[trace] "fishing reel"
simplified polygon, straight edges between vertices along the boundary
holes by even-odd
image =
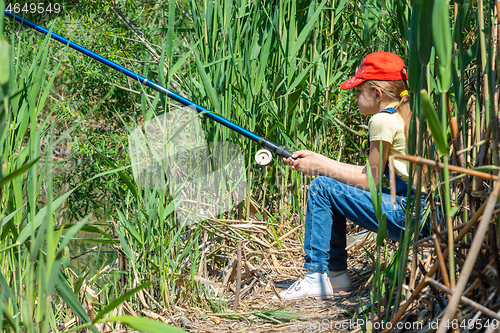
[[[255,155],[255,161],[261,166],[267,166],[272,160],[272,154],[269,150],[265,149],[261,149],[257,151]]]
[[[265,166],[269,164],[272,160],[272,153],[282,157],[287,158],[291,157],[294,154],[283,147],[279,146],[261,136],[258,141],[259,145],[264,148],[256,152],[255,157],[256,162],[261,166]]]

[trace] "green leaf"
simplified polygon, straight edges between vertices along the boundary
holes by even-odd
[[[427,64],[430,62],[430,58],[432,46],[433,39],[432,38],[432,25],[433,27],[432,13],[434,4],[434,0],[423,0],[420,10],[418,29],[418,51],[419,61],[423,64]]]
[[[97,315],[92,322],[92,323],[96,323],[108,313],[135,294],[136,293],[141,290],[149,286],[153,283],[153,281],[149,281],[129,291],[123,295],[118,298],[114,300],[103,309]]]
[[[7,41],[0,41],[0,86],[4,86],[5,85],[9,82],[10,72],[10,46]]]
[[[297,313],[284,311],[271,310],[269,311],[262,311],[262,313],[264,313],[268,315],[281,320],[282,321],[288,321],[300,319],[306,319],[311,318],[311,316],[304,314]]]
[[[21,232],[18,237],[16,241],[22,243],[28,239],[31,235],[32,230],[36,230],[41,225],[44,220],[48,210],[48,206],[44,206],[36,215],[34,221],[30,221]],[[74,188],[52,202],[50,206],[51,210],[49,214],[52,214],[77,188]]]
[[[3,226],[9,222],[23,207],[24,206],[21,206],[15,211],[11,213],[7,216],[3,218],[2,222],[0,224],[0,231],[3,227]]]
[[[383,246],[385,237],[387,236],[387,218],[385,212],[384,214],[383,212],[382,217],[379,221],[379,224],[377,234],[377,241],[376,239],[377,246]]]
[[[66,245],[63,250],[64,252],[62,260],[63,266],[64,268],[68,268],[70,265],[70,252],[68,247]]]
[[[78,186],[64,194],[60,197],[52,202],[51,207],[51,214],[77,189],[82,186],[91,181],[105,175],[120,172],[130,167],[128,166],[120,168],[103,172],[96,175],[82,183]],[[30,221],[26,227],[22,230],[18,237],[17,242],[22,243],[31,235],[32,227],[33,222],[34,224],[33,230],[35,230],[40,226],[44,219],[48,209],[47,205],[37,213],[35,217],[35,221]],[[116,242],[113,240],[104,241],[104,243]]]
[[[409,44],[409,60],[408,69],[410,74],[409,77],[409,87],[412,92],[417,92],[420,78],[421,70],[420,71],[421,64],[419,60],[418,37],[419,30],[418,27],[419,21],[419,17],[421,10],[423,0],[415,0],[412,8],[411,23],[410,27]]]
[[[198,71],[202,79],[203,85],[207,95],[213,107],[218,112],[222,111],[221,110],[219,102],[216,91],[215,90],[210,79],[209,78],[197,52],[194,52],[196,65],[197,65]]]
[[[316,63],[316,61],[312,63],[307,67],[303,70],[301,72],[295,79],[287,89],[287,91],[291,92],[292,91],[305,79],[306,75],[308,75],[310,70]]]
[[[104,321],[109,322],[119,322],[132,328],[143,332],[154,333],[176,333],[187,332],[174,326],[169,325],[162,322],[147,318],[141,317],[136,317],[128,315],[123,315],[123,316],[108,318]]]
[[[379,221],[382,217],[382,212],[380,199],[374,180],[369,161],[367,161],[367,177],[370,193],[373,206],[375,213],[376,216]]]
[[[128,176],[122,171],[108,158],[98,149],[90,143],[88,143],[104,160],[107,164],[114,168],[114,170],[122,180],[127,186],[134,196],[138,199],[139,199],[139,195],[136,187]]]
[[[2,187],[8,182],[18,176],[22,174],[26,171],[34,164],[39,160],[41,156],[38,156],[38,157],[30,161],[21,167],[10,173],[4,177],[0,179],[0,188]]]
[[[118,209],[117,212],[121,222],[124,224],[124,228],[129,232],[132,237],[142,245],[144,245],[144,243],[141,237],[132,224],[127,219],[122,211]]]
[[[5,278],[1,271],[0,272],[0,296],[4,299],[0,299],[0,302],[6,302],[3,304],[12,304],[12,309],[15,314],[18,314],[19,312],[16,301],[16,299],[13,295],[9,286],[9,284]],[[8,300],[10,297],[10,303]]]
[[[168,28],[165,48],[162,48],[162,53],[166,52],[167,59],[168,61],[169,69],[171,69],[172,64],[173,60],[174,48],[174,35],[175,29],[174,25],[175,19],[175,15],[176,1],[170,1],[168,12]],[[168,79],[172,78],[173,73],[169,71],[168,75]],[[163,70],[163,61],[161,66]]]
[[[59,271],[58,282],[55,287],[61,297],[64,301],[70,308],[77,317],[84,323],[90,323],[90,319],[78,299],[73,292],[69,284],[61,271],[60,273]],[[94,333],[99,333],[96,327],[92,325],[88,328]]]
[[[99,238],[73,238],[73,240],[77,241],[86,242],[90,242],[104,244],[115,244],[119,243],[119,240]]]
[[[479,43],[479,38],[476,38],[474,42],[470,48],[467,51],[464,56],[464,62],[463,66],[466,67],[474,60],[476,56]]]
[[[440,73],[438,81],[439,92],[445,92],[449,90],[451,83],[451,64],[452,40],[449,19],[449,2],[446,0],[440,0],[434,2],[432,17],[432,27],[434,42],[434,44],[438,58],[438,64]]]
[[[462,207],[458,205],[457,205],[455,206],[454,206],[451,208],[450,215],[451,216],[453,217],[459,210]]]
[[[196,48],[201,41],[202,40],[197,40],[199,41],[192,46],[191,46],[189,50],[173,65],[169,72],[169,75],[170,77],[178,71],[188,58],[193,50]]]
[[[308,18],[308,22],[301,31],[299,36],[290,49],[289,56],[294,57],[295,55],[302,46],[308,36],[313,29],[314,25],[315,25],[320,14],[327,1],[328,0],[323,0],[310,18]],[[292,38],[292,36],[289,37]]]
[[[428,96],[426,90],[421,90],[420,94],[421,98],[421,103],[423,114],[426,119],[438,151],[442,155],[448,155],[448,150],[445,137],[441,129],[441,125],[436,112],[433,106],[431,101]]]
[[[3,9],[5,8],[5,4],[4,0],[0,0],[0,10],[1,8],[0,15],[0,40],[4,41],[3,40],[5,39],[4,30],[4,14]],[[0,326],[0,330],[1,332],[1,328]]]
[[[80,230],[90,218],[92,214],[89,214],[76,224],[70,227],[69,230],[65,233],[59,246],[59,248],[57,252],[56,251],[56,256],[64,250],[64,248],[73,238]]]
[[[129,259],[130,260],[135,261],[135,259],[133,253],[128,244],[125,238],[124,233],[120,230],[122,229],[118,229],[117,232],[120,243],[123,251],[127,256]]]
[[[83,284],[83,283],[90,272],[90,270],[88,270],[75,281],[74,286],[74,294],[79,294],[80,291]],[[85,271],[90,263],[90,261],[89,261],[82,271]]]
[[[254,316],[277,323],[281,323],[283,321],[274,318],[271,316],[267,315],[264,313],[254,313]],[[237,315],[236,313],[235,315]]]
[[[273,35],[269,27],[262,39],[265,40],[264,45],[260,53],[260,61],[259,59],[257,74],[254,81],[255,83],[254,87],[254,92],[259,92],[265,79],[265,74],[267,67],[267,60],[269,59],[269,55],[272,39],[273,41]]]
[[[486,172],[491,172],[500,170],[500,168],[499,166],[491,165],[484,165],[486,166],[481,166],[473,168],[473,170],[477,171]]]
[[[83,231],[97,233],[107,238],[107,239],[115,241],[116,240],[107,233],[101,229],[91,225],[83,225],[81,229]]]

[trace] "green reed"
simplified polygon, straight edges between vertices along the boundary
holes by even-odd
[[[58,197],[54,197],[53,190],[54,179],[52,153],[53,148],[70,134],[75,125],[58,137],[54,138],[54,123],[50,116],[43,119],[39,116],[46,105],[61,63],[49,66],[49,49],[51,42],[47,36],[38,46],[38,50],[31,60],[19,56],[29,53],[38,38],[26,31],[21,32],[22,40],[16,40],[13,35],[9,45],[3,34],[3,10],[0,14],[1,29],[0,40],[1,85],[0,96],[2,100],[0,115],[0,194],[0,237],[0,311],[1,315],[0,330],[8,332],[47,332],[56,330],[61,323],[70,319],[67,315],[70,311],[93,332],[98,331],[94,324],[105,321],[119,320],[134,328],[147,330],[151,332],[182,331],[167,325],[125,317],[109,318],[109,312],[119,305],[116,301],[103,308],[92,322],[78,297],[80,290],[73,290],[69,278],[69,252],[67,247],[80,230],[92,230],[89,215],[76,223],[58,219],[61,206],[76,189],[72,189]],[[122,301],[129,298],[138,288],[122,296]],[[113,169],[112,173],[121,171]]]

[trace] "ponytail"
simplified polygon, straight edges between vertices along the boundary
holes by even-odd
[[[410,124],[412,116],[412,112],[410,106],[410,96],[407,94],[400,98],[401,99],[396,107],[396,109],[399,113],[403,119],[404,123],[404,128],[407,145],[408,145],[409,132]],[[418,123],[417,125],[417,130],[418,128]]]
[[[407,85],[405,81],[402,80],[388,81],[370,80],[368,81],[372,88],[378,88],[391,99],[398,102],[395,108],[401,116],[404,122],[404,132],[407,144],[408,145],[409,132],[410,124],[412,116],[412,112],[410,106],[410,100],[409,95],[407,91]],[[418,129],[418,123],[417,126]]]

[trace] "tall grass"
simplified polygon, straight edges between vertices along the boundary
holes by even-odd
[[[411,2],[366,0],[353,3],[345,0],[252,2],[219,0],[201,2],[194,1],[148,4],[144,14],[135,2],[126,1],[121,8],[146,22],[144,32],[159,53],[125,65],[188,96],[197,103],[290,150],[309,149],[344,162],[364,165],[366,156],[364,118],[356,114],[356,108],[349,94],[340,92],[339,83],[351,75],[366,54],[380,49],[400,54],[408,64],[414,121],[409,140],[409,154],[444,162],[443,170],[413,164],[410,180],[420,192],[421,185],[428,183],[429,205],[422,214],[436,230],[448,230],[449,265],[452,287],[456,276],[452,226],[470,219],[484,200],[474,195],[490,185],[468,176],[449,175],[449,165],[482,167],[487,171],[498,165],[498,112],[493,103],[496,90],[494,70],[497,65],[492,36],[493,5],[479,0],[475,7],[468,0],[450,7],[446,1],[420,0]],[[0,66],[10,65],[8,71],[0,68],[3,103],[0,114],[1,173],[1,235],[0,308],[6,319],[0,323],[14,331],[46,331],[70,319],[61,300],[79,317],[79,325],[90,328],[133,295],[132,304],[170,314],[179,306],[195,304],[210,312],[222,312],[227,305],[223,297],[197,281],[222,279],[231,258],[226,251],[247,235],[237,230],[222,231],[220,219],[263,219],[279,247],[281,235],[300,226],[305,214],[309,178],[293,172],[278,160],[262,169],[252,161],[257,145],[202,117],[206,142],[233,142],[244,152],[248,185],[247,197],[240,206],[215,219],[188,226],[179,225],[172,196],[167,190],[139,188],[125,160],[110,157],[101,145],[89,145],[101,167],[107,165],[108,171],[82,179],[82,183],[54,200],[51,150],[61,138],[53,138],[50,117],[41,118],[41,112],[60,110],[47,100],[60,68],[47,66],[49,49],[55,47],[46,38],[33,58],[28,55],[40,38],[27,31],[21,31],[22,41],[0,42]],[[400,320],[403,300],[411,298],[402,285],[414,288],[417,280],[405,278],[418,272],[418,248],[410,245],[418,241],[420,226],[413,225],[420,215],[419,202],[415,202],[416,219],[408,209],[406,231],[397,252],[390,252],[381,236],[372,257],[375,266],[370,307],[364,307],[356,314],[376,321]],[[91,103],[95,90],[104,95],[102,80],[120,84],[121,76],[100,71],[68,49],[60,58],[70,60],[76,73],[87,67],[89,80],[80,91],[83,98],[74,103],[83,114],[116,110],[126,133],[175,106],[162,96],[141,94],[140,100],[111,99],[106,105]],[[105,176],[123,184],[111,202],[119,202],[98,226],[90,215],[76,221],[60,221],[58,208],[74,193]],[[99,233],[101,238],[79,240],[110,244],[119,256],[91,274],[89,267],[71,273],[67,245],[80,230]],[[76,42],[96,40],[93,50],[111,52],[111,44],[130,45],[123,32],[114,34],[114,41],[84,36],[87,30],[74,28]],[[137,109],[135,123],[123,114],[122,105]],[[103,26],[92,26],[94,11],[83,22],[100,34]],[[102,290],[98,297],[82,292],[88,286]],[[138,52],[142,47],[135,45],[125,50],[124,56]],[[111,16],[111,8],[99,5],[100,14]],[[122,25],[112,26],[109,19],[104,27],[118,31]],[[133,320],[124,316],[121,321],[135,328]],[[248,243],[250,250],[261,251],[257,245]],[[377,213],[383,233],[383,213]],[[371,188],[376,207],[377,189]],[[40,207],[41,191],[47,204]],[[489,138],[493,137],[493,149],[488,150]],[[301,240],[300,227],[294,233]],[[41,141],[49,142],[41,151]],[[105,97],[117,95],[110,90]],[[470,85],[476,79],[475,91]]]
[[[39,117],[45,105],[61,63],[51,68],[47,65],[50,40],[47,36],[38,46],[38,50],[30,63],[19,56],[28,52],[38,40],[25,34],[26,40],[17,41],[12,34],[10,45],[5,39],[2,24],[0,36],[0,61],[2,68],[0,76],[0,96],[2,100],[0,108],[0,191],[1,195],[0,204],[0,311],[1,315],[0,330],[8,332],[46,332],[58,330],[71,312],[93,332],[99,332],[94,324],[104,321],[120,321],[134,328],[151,332],[182,331],[163,324],[157,324],[149,320],[143,321],[127,317],[110,317],[109,312],[144,286],[135,289],[105,307],[93,318],[89,318],[88,308],[84,309],[78,297],[80,289],[74,287],[70,277],[68,243],[74,239],[80,230],[92,230],[90,215],[75,223],[58,219],[61,205],[74,192],[76,187],[55,198],[53,192],[53,148],[71,132],[72,128],[58,137],[54,137],[53,119],[49,116],[43,119]],[[3,23],[3,9],[0,19]],[[43,150],[42,142],[46,143]]]

